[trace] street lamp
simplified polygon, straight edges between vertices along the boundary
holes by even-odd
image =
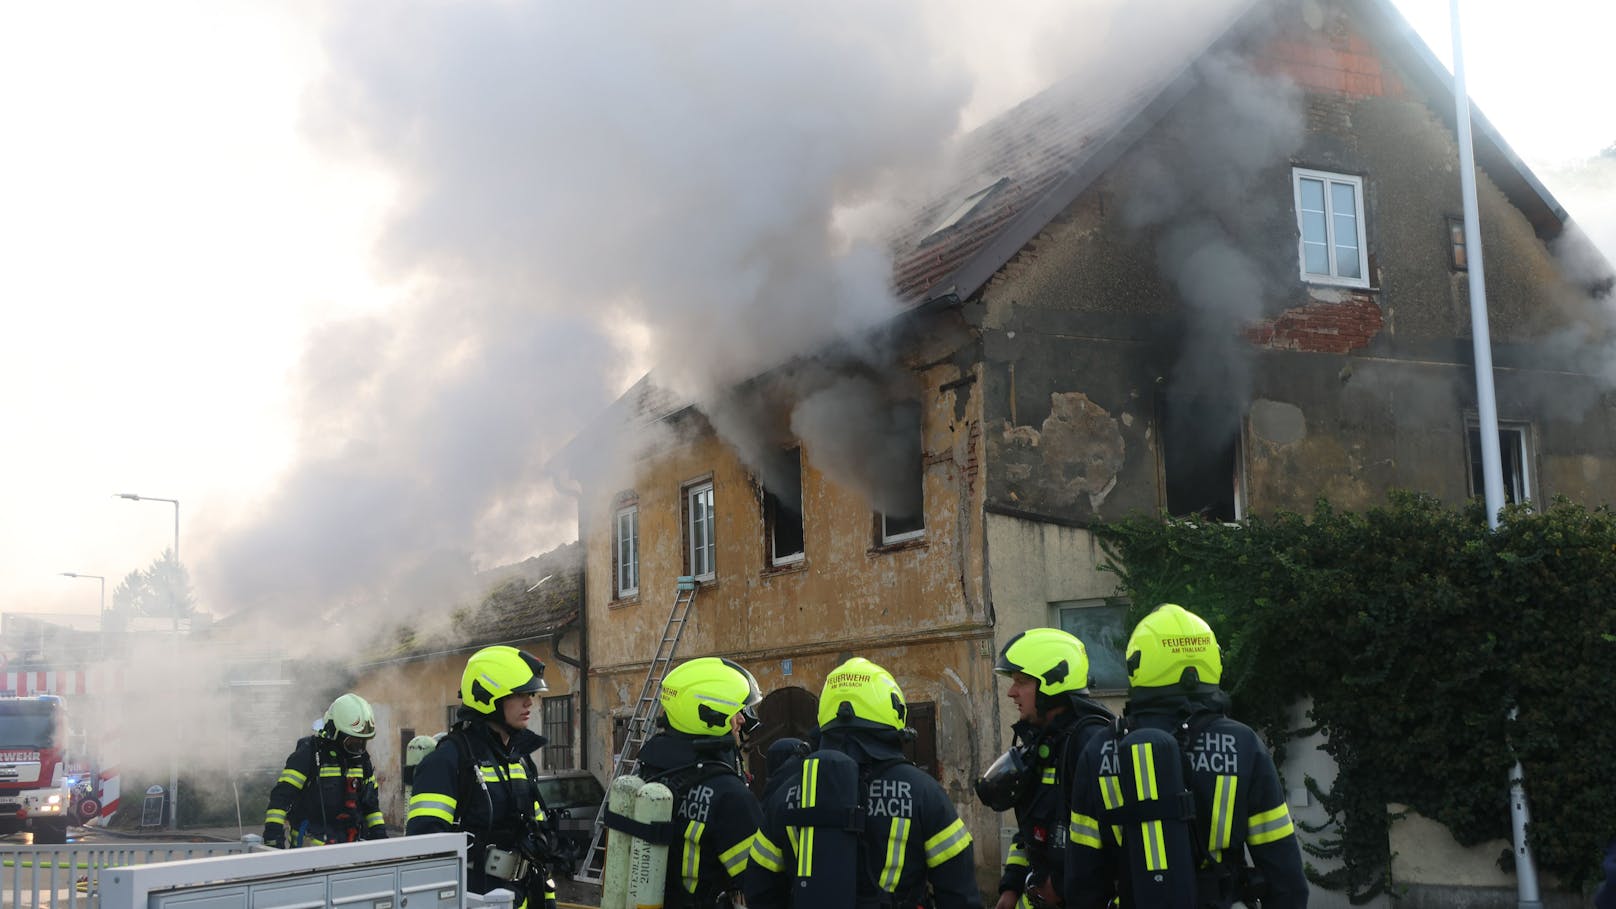
[[[174,528],[173,547],[174,559],[177,564],[180,558],[179,543],[179,501],[175,499],[146,496],[129,493],[117,493],[114,497],[135,501],[153,501],[171,503],[174,507]]]
[[[105,576],[92,575],[70,572],[60,572],[61,576],[72,578],[95,579],[100,582],[100,631],[104,634],[106,630],[105,627]]]
[[[135,501],[155,501],[168,503],[174,505],[174,533],[173,554],[176,571],[179,567],[179,503],[177,499],[146,496],[130,493],[117,493],[114,497]],[[170,767],[171,772],[168,804],[169,808],[169,828],[177,831],[178,772],[176,759],[171,758]],[[179,590],[170,590],[174,600],[172,604],[176,649],[178,645]]]

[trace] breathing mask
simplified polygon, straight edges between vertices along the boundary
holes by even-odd
[[[1022,748],[1011,748],[994,761],[983,775],[975,783],[975,792],[981,802],[993,811],[1005,811],[1013,808],[1028,789],[1031,769],[1024,759]]]

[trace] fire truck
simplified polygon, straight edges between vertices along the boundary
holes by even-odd
[[[36,843],[65,843],[74,805],[74,790],[78,783],[70,754],[68,725],[62,699],[52,694],[27,697],[0,697],[0,835],[31,828]]]

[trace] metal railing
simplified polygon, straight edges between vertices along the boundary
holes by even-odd
[[[218,842],[214,843],[146,843],[78,844],[51,846],[7,846],[0,850],[0,907],[7,909],[80,909],[97,909],[100,905],[100,874],[105,869],[247,852],[250,847],[246,842]]]

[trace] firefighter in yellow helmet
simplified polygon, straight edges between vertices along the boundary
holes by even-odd
[[[1008,695],[1016,710],[1013,747],[993,763],[976,785],[977,798],[994,811],[1014,811],[1017,829],[1001,875],[996,909],[1045,903],[1059,906],[1064,880],[1065,829],[1070,812],[1069,792],[1076,761],[1092,736],[1110,728],[1115,718],[1104,706],[1088,697],[1090,665],[1086,650],[1080,639],[1060,629],[1043,627],[1026,630],[1014,636],[1001,651],[993,669],[1010,680]]]
[[[546,812],[536,784],[537,770],[531,755],[546,743],[543,737],[527,729],[535,694],[546,690],[543,661],[510,646],[490,646],[469,657],[459,686],[462,705],[452,728],[416,768],[406,824],[407,835],[462,831],[470,836],[467,855],[467,888],[479,894],[502,888],[516,893],[516,908],[539,904],[553,909],[557,901],[551,870],[560,860],[555,822]]]
[[[668,851],[663,903],[669,909],[706,908],[724,905],[741,889],[742,873],[748,865],[748,851],[762,814],[741,767],[741,746],[759,724],[754,709],[762,697],[754,676],[734,661],[716,657],[704,657],[683,662],[664,677],[660,693],[660,731],[645,742],[638,754],[639,775],[647,782],[658,782],[669,787],[674,799],[673,832]]]
[[[799,778],[776,789],[765,806],[764,824],[753,840],[746,890],[749,909],[848,907],[855,909],[932,906],[938,909],[979,909],[972,839],[939,782],[904,758],[904,744],[911,739],[904,693],[888,671],[864,658],[852,658],[829,673],[819,703],[818,749],[801,758]]]
[[[1074,779],[1066,865],[1066,905],[1100,909],[1115,895],[1120,906],[1168,906],[1225,907],[1259,898],[1264,909],[1305,907],[1309,893],[1285,792],[1268,751],[1253,729],[1228,717],[1228,697],[1220,688],[1222,660],[1215,634],[1203,619],[1175,604],[1162,604],[1136,626],[1125,648],[1130,687],[1125,713],[1116,734],[1095,736],[1081,755]],[[1176,811],[1150,807],[1140,781],[1162,785],[1155,804],[1170,807],[1175,795],[1166,791],[1169,776],[1181,780],[1179,792],[1187,791],[1193,804]],[[1150,850],[1131,847],[1146,840],[1133,833],[1149,829],[1154,837]],[[1143,750],[1135,745],[1152,737],[1166,749]],[[1170,767],[1161,762],[1161,750],[1177,754]],[[1182,842],[1180,860],[1175,858],[1175,839]],[[1248,854],[1256,873],[1246,866]]]
[[[281,849],[387,837],[373,766],[365,746],[377,730],[371,705],[357,694],[347,693],[336,698],[327,709],[317,734],[299,739],[271,791],[265,819],[264,843]]]

